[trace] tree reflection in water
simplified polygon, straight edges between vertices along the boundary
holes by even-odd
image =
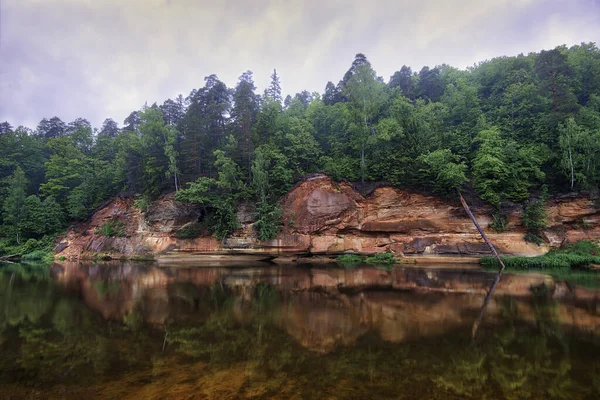
[[[349,293],[319,289],[299,290],[253,278],[250,283],[235,284],[219,278],[206,285],[183,280],[166,282],[140,274],[135,279],[100,273],[79,277],[78,284],[53,279],[44,268],[20,265],[0,271],[0,390],[9,396],[26,397],[34,393],[42,397],[87,396],[91,391],[96,398],[186,398],[191,392],[207,398],[523,398],[593,398],[600,395],[600,345],[596,334],[578,323],[598,324],[598,313],[589,304],[575,311],[575,305],[560,304],[544,296],[525,298],[502,297],[490,309],[491,316],[474,342],[470,338],[470,324],[480,302],[458,294],[437,295],[362,289]],[[561,315],[566,310],[582,317],[569,325]]]

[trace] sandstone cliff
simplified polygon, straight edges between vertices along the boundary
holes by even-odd
[[[414,193],[390,187],[381,187],[364,197],[349,184],[333,182],[328,176],[316,175],[300,183],[280,201],[284,216],[284,226],[277,238],[269,241],[259,241],[254,234],[252,212],[250,205],[240,207],[238,215],[242,228],[222,242],[210,236],[203,236],[193,239],[177,239],[177,230],[201,218],[201,209],[175,202],[172,195],[164,196],[149,206],[145,214],[135,208],[132,199],[116,199],[93,215],[89,222],[72,227],[57,248],[57,255],[73,259],[99,254],[132,256],[142,254],[253,254],[263,256],[310,255],[328,255],[346,252],[373,253],[389,251],[402,255],[479,255],[488,253],[488,249],[457,201]],[[600,211],[589,198],[573,196],[550,200],[548,207],[550,227],[544,231],[545,244],[539,246],[524,242],[519,210],[510,213],[506,230],[500,233],[486,229],[490,239],[502,254],[527,255],[538,255],[565,242],[600,238]],[[95,233],[106,221],[122,221],[125,225],[126,236],[109,238]],[[484,228],[492,222],[490,208],[480,207],[473,211]]]

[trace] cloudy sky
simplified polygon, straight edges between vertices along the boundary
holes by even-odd
[[[592,41],[600,43],[600,0],[264,0],[0,0],[0,121],[8,120],[13,126],[24,125],[34,128],[42,117],[58,116],[67,122],[82,116],[98,126],[109,116],[121,124],[126,116],[144,104],[163,101],[202,86],[204,77],[214,73],[229,86],[234,86],[243,70],[252,70],[260,93],[268,83],[270,74],[275,67],[281,77],[284,94],[293,94],[303,89],[322,92],[328,79],[337,82],[348,68],[357,52],[365,53],[378,73],[387,79],[405,63],[417,71],[424,65],[448,64],[461,68],[496,56],[517,54]]]

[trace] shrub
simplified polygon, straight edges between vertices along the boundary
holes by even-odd
[[[276,237],[282,224],[282,211],[276,206],[267,204],[263,204],[259,206],[258,212],[254,215],[258,218],[254,226],[259,240],[269,240]]]
[[[547,197],[547,192],[546,188],[543,188],[541,197],[538,200],[530,201],[524,206],[522,217],[523,226],[527,229],[527,233],[524,237],[526,241],[534,243],[539,245],[543,242],[540,236],[542,230],[547,227],[547,223],[546,219],[548,215],[547,211],[545,209]]]
[[[508,222],[508,217],[504,214],[498,213],[494,213],[492,216],[493,220],[491,224],[490,223],[490,228],[491,228],[497,232],[503,232],[506,230],[506,226]]]
[[[335,260],[342,263],[358,263],[362,262],[362,258],[360,255],[356,254],[345,254],[338,256]]]
[[[124,228],[125,228],[125,223],[121,221],[107,221],[102,227],[95,230],[95,234],[101,235],[109,237],[124,237],[126,236]]]
[[[141,197],[139,197],[134,200],[134,206],[139,209],[142,213],[146,212],[148,205],[148,201],[147,197],[143,196]]]
[[[363,259],[363,257],[357,254],[341,254],[343,255],[339,255],[336,259],[336,262],[346,268],[353,268],[357,266],[362,263]]]
[[[21,257],[22,262],[23,261],[35,261],[44,259],[47,254],[48,253],[42,250],[35,250],[35,251],[25,254]]]
[[[394,264],[395,260],[393,254],[389,253],[385,252],[387,253],[379,253],[367,258],[366,262],[370,264]]]

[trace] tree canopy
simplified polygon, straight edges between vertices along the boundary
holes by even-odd
[[[236,228],[236,214],[239,203],[254,203],[257,235],[263,240],[275,236],[283,213],[277,208],[278,198],[307,174],[319,172],[350,181],[383,181],[399,187],[448,194],[459,188],[471,192],[498,209],[508,202],[526,203],[545,185],[554,193],[599,189],[600,181],[600,51],[593,42],[511,57],[497,57],[462,71],[447,65],[424,66],[416,72],[404,64],[386,82],[376,72],[365,54],[358,54],[338,83],[326,82],[323,94],[305,91],[283,97],[286,79],[274,69],[263,95],[257,94],[252,71],[242,72],[235,87],[229,89],[214,73],[206,77],[200,86],[183,95],[132,111],[121,125],[108,117],[97,130],[82,117],[67,123],[57,117],[43,118],[35,129],[13,127],[9,121],[0,123],[0,222],[5,240],[18,241],[55,232],[69,220],[85,219],[94,208],[117,193],[142,196],[150,200],[165,192],[177,191],[179,200],[202,205],[213,229],[222,239]],[[46,218],[55,227],[36,222]]]

